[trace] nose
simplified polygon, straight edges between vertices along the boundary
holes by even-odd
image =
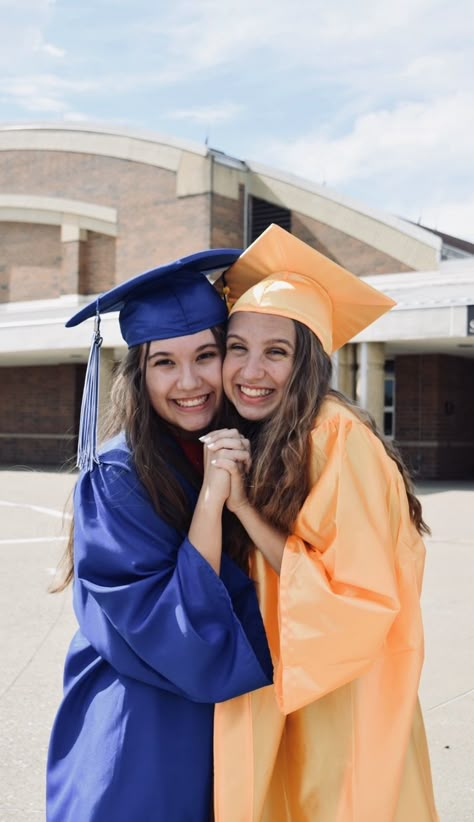
[[[178,385],[179,389],[185,391],[191,391],[200,386],[201,380],[199,373],[193,364],[184,364],[181,369],[179,374]]]
[[[241,379],[249,383],[261,380],[265,372],[262,362],[259,355],[249,353],[240,369],[240,373]]]

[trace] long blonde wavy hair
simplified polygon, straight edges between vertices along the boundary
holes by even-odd
[[[305,325],[293,320],[296,332],[296,341],[294,363],[290,378],[284,389],[282,401],[272,415],[260,424],[251,424],[239,417],[232,422],[249,437],[252,448],[252,467],[246,478],[247,493],[250,501],[268,522],[284,533],[291,533],[297,517],[310,490],[309,465],[311,450],[309,446],[310,436],[323,401],[330,396],[348,408],[382,443],[387,454],[395,463],[403,479],[407,496],[411,520],[420,534],[430,534],[430,529],[423,519],[421,504],[415,494],[412,480],[400,454],[394,445],[383,437],[371,415],[341,393],[331,388],[332,363],[315,334]],[[230,537],[231,552],[239,563],[244,566],[250,545],[239,530],[233,528]]]

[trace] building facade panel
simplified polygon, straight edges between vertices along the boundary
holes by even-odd
[[[474,359],[438,354],[397,356],[395,360],[396,388],[396,422],[395,439],[414,474],[425,479],[474,479],[474,427],[472,421],[474,417]]]
[[[77,291],[81,294],[101,293],[113,287],[115,282],[116,258],[116,238],[93,232],[87,232],[87,240],[79,242],[79,278]]]
[[[0,463],[8,465],[28,464],[35,465],[61,465],[73,459],[76,446],[82,388],[85,371],[85,366],[63,364],[51,366],[0,367],[0,378],[3,396],[10,398],[9,402],[0,402]]]
[[[119,226],[115,258],[115,281],[119,282],[134,274],[168,261],[176,257],[176,247],[183,255],[209,245],[210,229],[208,194],[178,198],[176,194],[176,172],[140,163],[107,157],[57,151],[31,151],[0,151],[0,189],[3,193],[67,198],[117,209]]]
[[[220,247],[243,248],[244,244],[244,230],[245,210],[244,199],[245,195],[244,186],[239,186],[239,199],[237,200],[213,192],[211,196],[211,247],[220,248]]]
[[[0,302],[5,302],[58,297],[61,293],[61,261],[62,253],[59,227],[54,226],[19,223],[0,222]]]
[[[350,269],[355,275],[378,274],[396,272],[410,271],[411,269],[400,261],[365,243],[335,228],[297,212],[292,211],[292,233],[324,255],[346,268]]]
[[[61,464],[73,454],[77,434],[82,383],[90,336],[63,329],[63,323],[88,297],[143,271],[204,247],[244,247],[271,222],[277,222],[316,249],[395,298],[398,307],[359,336],[337,356],[337,386],[359,397],[394,439],[419,478],[474,478],[474,390],[474,352],[468,352],[466,308],[474,302],[474,247],[461,249],[468,261],[462,270],[440,262],[442,237],[385,214],[372,211],[308,181],[238,160],[206,147],[193,147],[111,130],[69,124],[52,128],[33,126],[0,129],[0,353],[2,388],[0,407],[0,462],[4,464]],[[121,341],[114,318],[104,319],[103,366]],[[455,356],[461,344],[467,357]],[[388,380],[386,359],[391,367]]]

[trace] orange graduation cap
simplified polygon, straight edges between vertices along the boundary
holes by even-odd
[[[277,225],[272,224],[248,247],[228,270],[225,276],[231,302],[236,299],[230,314],[240,311],[273,314],[300,321],[310,328],[320,340],[326,353],[330,354],[338,349],[391,308],[395,302]]]

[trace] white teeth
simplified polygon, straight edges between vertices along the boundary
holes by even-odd
[[[176,399],[175,402],[181,407],[188,408],[202,405],[207,399],[209,395],[203,395],[203,396],[186,400],[183,399],[179,400]]]
[[[260,388],[251,388],[246,386],[240,385],[240,389],[243,394],[250,397],[260,397],[267,396],[272,393],[272,389]]]

